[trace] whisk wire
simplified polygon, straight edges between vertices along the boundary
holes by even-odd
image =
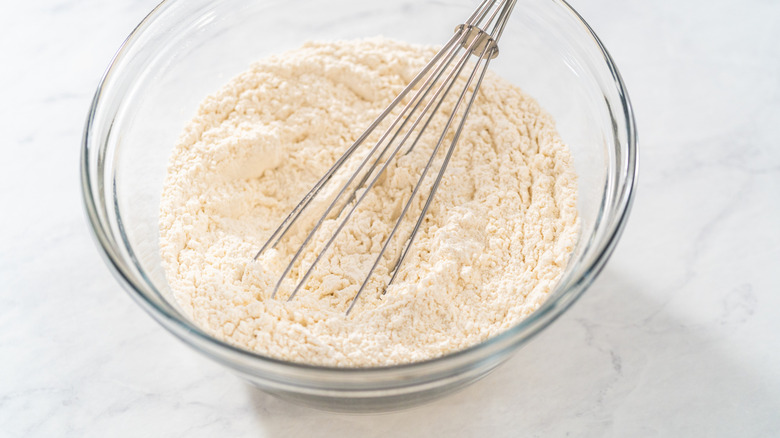
[[[456,132],[432,187],[431,192],[425,203],[403,251],[394,265],[391,277],[382,293],[386,293],[387,287],[393,283],[400,271],[400,267],[407,255],[411,247],[436,193],[454,150],[463,128],[465,124],[466,117],[477,95],[477,90],[483,79],[490,61],[489,57],[486,59],[473,93],[466,107]],[[480,63],[490,47],[487,45],[480,56]],[[356,303],[357,295],[348,309],[347,313],[348,315]],[[469,80],[469,84],[473,79],[473,76],[477,71],[476,67]],[[454,112],[447,123],[449,127],[454,116]],[[438,142],[441,143],[444,138],[444,133]],[[458,101],[458,105],[463,98],[463,93]]]
[[[407,95],[441,58],[444,54],[444,49],[435,55],[432,59],[412,80],[358,138],[339,158],[317,182],[275,230],[254,257],[255,261],[269,246],[275,247],[288,231],[306,208],[332,177],[343,165],[354,152],[387,116]],[[444,47],[449,49],[458,39],[458,35],[453,35]]]
[[[428,114],[427,125],[444,101],[444,98],[455,84],[455,80],[465,66],[469,58],[469,53],[467,52],[436,91],[410,129],[396,147],[388,159],[382,166],[340,223],[305,273],[292,292],[288,300],[292,299],[312,274],[316,266],[334,242],[351,217],[387,168],[422,119]],[[443,140],[443,135],[433,152],[420,180],[422,181]],[[429,111],[431,106],[437,101],[434,111]],[[460,102],[460,100],[453,111],[453,116]],[[450,122],[444,130],[446,134]],[[473,44],[477,43],[476,39]]]
[[[404,120],[401,126],[405,125],[408,118],[404,118],[405,113],[414,105],[416,99],[412,99],[402,110],[400,114],[396,117],[371,150],[360,163],[357,168],[343,185],[333,200],[322,214],[314,226],[309,232],[303,242],[286,267],[276,284],[272,293],[272,298],[274,298],[286,277],[292,269],[295,263],[308,245],[315,234],[320,228],[339,200],[347,189],[354,181],[371,158],[387,138],[390,132],[395,128],[399,121]],[[425,88],[429,88],[430,82],[434,76],[430,75],[421,87]],[[298,286],[296,287],[289,297],[288,301],[294,297],[300,287],[300,281]],[[321,250],[314,263],[315,265],[321,258],[323,251]],[[339,227],[334,235],[334,237],[340,232],[343,227]],[[310,274],[308,270],[303,281],[307,279]],[[330,242],[326,246],[326,248],[330,246]],[[451,40],[456,41],[456,37]]]
[[[348,201],[342,205],[341,209],[336,215],[336,217],[340,216],[344,208],[348,205],[355,199],[357,192],[366,182],[376,169],[387,151],[417,110],[422,102],[433,88],[433,86],[426,86],[425,85],[413,95],[412,99],[413,105],[410,112],[404,116],[404,120],[390,139],[386,143],[379,156],[365,173],[363,177],[352,192]],[[457,45],[453,45],[448,51],[449,52],[441,62],[446,65],[450,63],[455,57],[459,50]],[[438,71],[429,84],[435,85],[446,70],[442,68],[434,71]],[[419,139],[420,135],[419,135],[412,144],[407,154],[411,151]],[[416,126],[416,123],[410,128],[410,132],[414,130]],[[427,123],[420,130],[420,134],[424,131]],[[408,136],[401,140],[402,144],[407,140]],[[423,91],[422,95],[419,91]]]
[[[412,244],[430,205],[453,153],[468,114],[488,66],[491,57],[484,58],[489,50],[489,46],[485,46],[476,65],[469,78],[448,120],[436,146],[401,213],[358,291],[346,312],[347,316],[351,312],[369,281],[373,273],[387,249],[391,240],[394,236],[416,196],[443,142],[451,124],[463,99],[477,72],[480,68],[479,64],[485,61],[474,90],[465,109],[455,134],[432,187],[431,192],[424,206],[401,254],[391,270],[393,274],[383,290],[382,294],[386,293],[387,288],[394,280],[399,272],[398,268],[405,258]]]

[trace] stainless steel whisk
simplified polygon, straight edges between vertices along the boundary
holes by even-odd
[[[277,246],[304,211],[357,149],[418,84],[422,83],[366,156],[343,185],[309,232],[278,280],[272,293],[273,298],[315,234],[339,203],[346,198],[335,217],[341,221],[294,288],[288,299],[292,300],[310,277],[319,261],[330,247],[368,193],[413,134],[418,132],[404,154],[412,152],[426,128],[472,57],[476,55],[476,61],[431,154],[397,220],[346,312],[348,316],[376,269],[419,191],[450,129],[462,104],[466,103],[450,144],[416,223],[391,272],[391,277],[385,289],[394,281],[430,206],[455,148],[467,117],[491,60],[498,55],[498,41],[517,0],[484,0],[464,23],[456,27],[455,33],[443,47],[319,180],[282,222],[254,257],[256,261],[265,250]],[[345,194],[362,173],[362,176],[347,198]],[[395,146],[386,160],[382,160],[393,144]],[[362,171],[370,161],[373,161],[367,171]],[[341,217],[347,206],[351,206],[343,218]],[[413,119],[422,104],[422,111]],[[473,90],[467,98],[472,82]],[[405,129],[411,120],[411,127]],[[427,97],[435,89],[432,97]],[[456,60],[462,50],[462,55]]]

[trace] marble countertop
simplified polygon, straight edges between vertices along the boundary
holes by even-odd
[[[573,5],[591,24],[617,61],[635,104],[641,143],[640,188],[628,226],[613,258],[594,285],[571,310],[489,377],[454,395],[419,408],[391,414],[359,416],[330,414],[293,405],[263,394],[181,344],[137,307],[109,274],[88,233],[79,193],[78,156],[83,122],[99,77],[123,39],[155,4],[156,0],[46,0],[8,3],[0,17],[0,122],[0,206],[0,435],[10,437],[161,436],[168,437],[257,436],[647,436],[777,436],[780,432],[780,39],[780,3],[765,1],[572,1]]]

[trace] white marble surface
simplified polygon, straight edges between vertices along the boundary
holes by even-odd
[[[160,436],[433,436],[780,436],[780,42],[780,3],[771,1],[574,1],[574,6],[592,24],[619,64],[636,107],[641,141],[640,189],[630,223],[608,267],[584,297],[564,316],[495,373],[458,394],[414,410],[377,416],[334,415],[291,405],[254,390],[175,340],[137,307],[110,276],[90,239],[81,206],[78,176],[78,151],[83,121],[98,79],[117,47],[157,0],[44,0],[33,2],[6,2],[0,15],[0,206],[0,435],[9,437]]]

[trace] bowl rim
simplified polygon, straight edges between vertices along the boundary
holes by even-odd
[[[196,349],[202,350],[188,335],[194,336],[196,341],[200,341],[250,360],[307,372],[314,371],[347,378],[359,375],[415,370],[442,365],[461,359],[467,364],[473,362],[466,359],[473,357],[480,359],[478,353],[499,345],[507,344],[505,348],[527,341],[558,318],[576,301],[598,276],[611,255],[623,231],[634,200],[638,173],[638,151],[636,126],[633,109],[622,77],[610,54],[588,23],[564,0],[554,0],[586,28],[589,35],[597,45],[610,72],[623,110],[612,114],[623,114],[626,130],[626,156],[617,169],[625,176],[612,207],[614,214],[595,250],[596,254],[590,264],[585,266],[583,275],[576,279],[554,299],[547,299],[540,307],[518,323],[498,334],[470,347],[433,358],[415,362],[367,367],[343,367],[319,365],[288,361],[264,355],[238,347],[213,337],[191,322],[172,311],[160,306],[146,294],[139,291],[139,287],[112,244],[112,239],[98,210],[100,205],[94,198],[90,158],[93,127],[109,79],[124,56],[146,28],[176,0],[163,0],[151,10],[122,43],[102,75],[91,103],[83,130],[80,161],[80,176],[82,200],[92,235],[104,260],[116,278],[132,298],[166,329]],[[159,291],[150,285],[158,295]]]

